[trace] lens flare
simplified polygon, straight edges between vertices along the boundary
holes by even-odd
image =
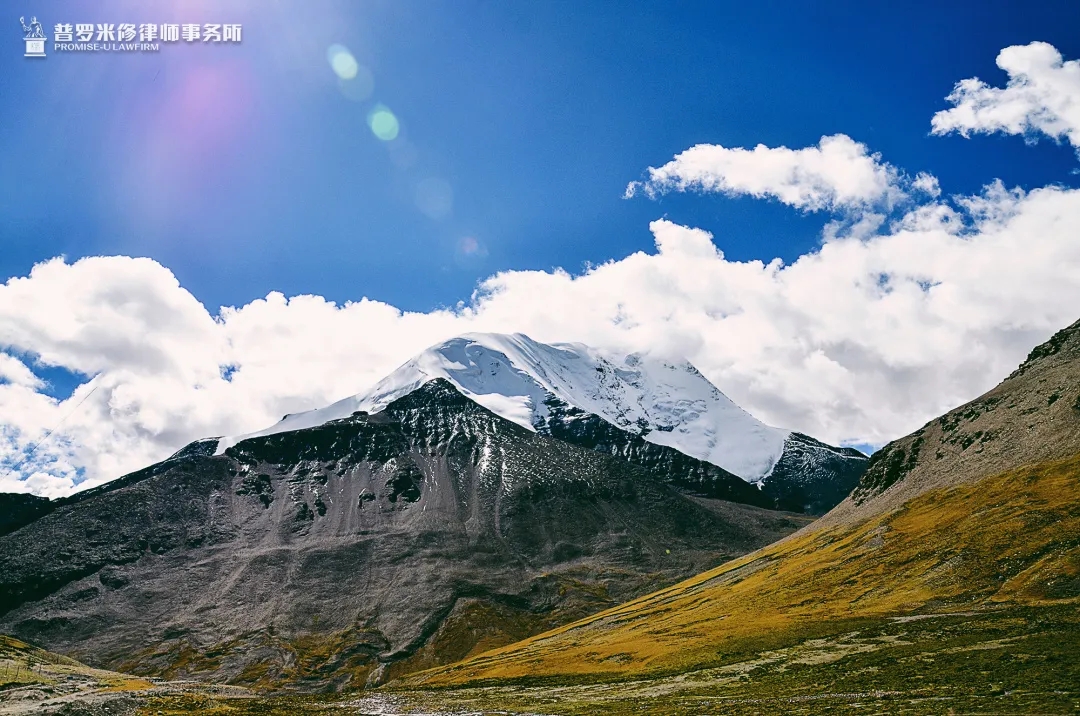
[[[361,65],[357,69],[355,76],[351,79],[346,79],[339,77],[338,82],[339,89],[343,96],[352,101],[357,102],[361,102],[370,98],[374,89],[374,80],[370,71],[365,67]]]
[[[356,77],[360,68],[359,64],[349,50],[341,44],[334,44],[329,47],[327,51],[327,58],[333,71],[343,80],[351,80]]]
[[[470,236],[466,236],[459,240],[458,245],[458,249],[459,253],[465,256],[482,256],[486,254],[486,251],[476,238]]]
[[[419,150],[405,138],[399,136],[397,139],[387,144],[388,153],[391,161],[397,168],[405,170],[410,169],[416,165],[419,160]]]
[[[384,141],[390,141],[395,139],[399,135],[400,127],[399,122],[395,115],[386,107],[382,105],[378,105],[368,114],[368,123],[371,130],[376,137]]]
[[[463,269],[475,270],[483,264],[488,254],[487,246],[474,236],[468,235],[460,238],[456,242],[453,259],[456,266]]]
[[[453,194],[451,186],[444,180],[433,177],[422,180],[417,186],[415,193],[415,203],[422,212],[433,219],[441,219],[449,215],[452,208]]]

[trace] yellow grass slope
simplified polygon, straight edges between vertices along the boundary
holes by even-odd
[[[36,704],[40,701],[76,692],[106,692],[150,689],[154,686],[146,680],[115,672],[92,668],[73,659],[41,649],[6,635],[0,635],[0,713],[6,713],[21,702],[31,702]]]
[[[567,626],[453,665],[411,676],[411,685],[436,686],[549,677],[560,679],[620,679],[693,670],[721,662],[733,652],[755,650],[840,625],[867,618],[993,610],[1009,604],[1040,605],[1080,603],[1080,456],[1019,468],[974,482],[925,492],[896,509],[854,525],[837,525],[785,540],[672,587]]]

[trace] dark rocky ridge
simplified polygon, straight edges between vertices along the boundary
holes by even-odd
[[[867,463],[867,456],[855,449],[833,447],[800,433],[791,433],[786,440],[782,456],[760,488],[717,466],[689,456],[675,449],[646,441],[647,430],[639,435],[621,429],[597,416],[583,411],[551,396],[546,403],[548,416],[534,426],[539,432],[576,445],[621,458],[664,477],[671,484],[693,494],[776,509],[822,515],[844,499],[859,482]]]
[[[51,510],[53,505],[49,499],[23,493],[0,493],[0,536],[9,533],[24,525],[29,523]]]
[[[762,486],[762,492],[769,497],[774,508],[822,515],[846,498],[857,485],[866,470],[868,462],[867,456],[856,449],[834,447],[801,433],[793,432],[788,437],[781,457]]]
[[[723,499],[765,507],[772,507],[771,501],[756,488],[737,476],[715,465],[691,457],[673,448],[647,442],[644,437],[621,429],[600,417],[580,410],[552,396],[545,402],[549,412],[545,420],[534,425],[538,432],[584,448],[623,459],[661,476],[666,481],[695,495]]]
[[[139,673],[321,688],[358,684],[461,658],[472,651],[513,641],[657,588],[773,541],[806,523],[795,515],[714,499],[716,495],[739,498],[748,486],[737,478],[700,469],[654,450],[637,464],[525,430],[470,401],[443,381],[433,381],[375,415],[359,414],[315,428],[247,440],[214,457],[212,440],[195,443],[155,466],[50,505],[51,511],[0,538],[0,629],[99,665]],[[693,497],[672,485],[696,480]],[[685,470],[673,477],[664,471],[677,463]]]

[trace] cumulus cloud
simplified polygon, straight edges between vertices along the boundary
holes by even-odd
[[[0,381],[30,388],[39,388],[44,387],[44,383],[19,359],[5,353],[0,353]]]
[[[112,478],[163,457],[194,438],[259,430],[288,413],[319,406],[364,389],[428,344],[472,330],[521,331],[545,341],[579,340],[616,350],[653,350],[687,356],[734,399],[767,421],[836,442],[879,443],[909,431],[931,417],[987,389],[1012,369],[1033,345],[1073,319],[1080,297],[1080,192],[1053,186],[1025,193],[994,185],[954,206],[926,204],[870,239],[839,235],[793,263],[728,261],[706,231],[659,220],[650,224],[657,250],[614,260],[576,276],[565,272],[507,271],[486,280],[469,305],[449,312],[407,313],[370,299],[338,306],[317,296],[284,297],[278,294],[212,315],[165,268],[151,261],[114,257],[48,262],[0,289],[0,317],[5,345],[38,354],[43,362],[97,374],[98,389],[21,471],[35,481],[1,486],[55,493]],[[23,380],[0,385],[5,457],[9,463],[85,397],[89,384],[61,403],[43,394],[21,373]],[[51,303],[51,310],[12,310],[39,302]]]
[[[1013,46],[1003,49],[997,57],[997,65],[1008,74],[1008,82],[1005,88],[992,87],[977,78],[966,79],[957,83],[947,99],[955,107],[935,113],[932,122],[932,132],[938,135],[957,132],[966,137],[973,133],[991,133],[996,132],[1033,137],[1041,133],[1059,140],[1064,139],[1080,152],[1080,61],[1074,60],[1066,62],[1056,48],[1044,42],[1034,42],[1024,46]]]
[[[781,261],[730,261],[709,232],[660,219],[650,225],[656,249],[616,259],[574,275],[565,271],[505,271],[484,280],[469,302],[454,309],[411,314],[368,298],[340,305],[317,296],[270,295],[242,306],[208,310],[166,268],[149,259],[94,257],[71,263],[55,258],[0,286],[0,353],[0,489],[55,495],[108,480],[162,458],[195,438],[260,430],[289,413],[320,406],[365,389],[412,355],[431,344],[468,331],[522,331],[541,341],[581,341],[614,351],[648,350],[687,357],[732,398],[765,421],[834,442],[881,444],[991,387],[1019,363],[1030,348],[1075,319],[1080,291],[1080,190],[1053,185],[1026,192],[992,181],[977,195],[942,198],[937,180],[925,174],[908,179],[851,139],[833,137],[805,150],[708,150],[638,187],[645,192],[692,186],[776,198],[800,209],[843,209],[851,220],[829,224],[819,247],[787,266]],[[49,396],[30,366],[62,367],[88,378],[64,401]],[[780,167],[758,182],[737,165],[754,152]],[[888,196],[902,184],[910,199],[890,209]],[[821,159],[827,155],[852,158],[845,170]],[[697,160],[712,155],[737,158],[727,165]],[[58,424],[60,428],[28,458],[29,449]]]
[[[700,191],[774,199],[804,211],[839,210],[865,207],[877,204],[890,205],[904,197],[903,178],[896,168],[884,162],[864,145],[842,134],[822,138],[817,146],[797,149],[759,145],[750,150],[710,144],[697,145],[677,155],[669,162],[658,168],[648,168],[646,180],[629,184],[624,195],[628,198],[642,192],[651,197],[673,191]]]
[[[916,191],[934,198],[940,195],[940,186],[937,178],[925,172],[919,172],[911,183],[911,188]]]

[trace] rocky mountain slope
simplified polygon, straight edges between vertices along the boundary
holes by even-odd
[[[679,584],[561,628],[453,665],[410,677],[410,687],[521,683],[632,683],[632,687],[603,687],[608,698],[665,694],[669,704],[680,693],[701,708],[703,695],[736,697],[761,693],[766,683],[800,697],[843,692],[853,684],[887,693],[916,694],[937,679],[942,692],[921,691],[921,697],[968,699],[979,695],[984,708],[1010,689],[1045,689],[1048,695],[1024,703],[1041,712],[1060,692],[1068,702],[1080,665],[1067,655],[1080,641],[1080,329],[1077,322],[1034,350],[1019,369],[991,391],[876,453],[855,495],[800,533]]]
[[[218,455],[241,440],[316,426],[360,411],[376,413],[395,400],[436,379],[445,380],[470,399],[529,430],[628,459],[650,469],[673,454],[670,447],[689,459],[667,467],[684,476],[692,464],[699,475],[689,479],[701,485],[732,474],[760,488],[763,499],[747,497],[745,501],[784,509],[822,514],[849,494],[866,467],[866,456],[854,449],[832,447],[804,435],[767,426],[734,403],[687,361],[668,361],[645,355],[612,356],[580,343],[542,344],[522,334],[476,334],[458,337],[431,347],[404,364],[368,391],[316,410],[287,416],[276,425],[249,435],[220,438],[217,447]]]
[[[1049,341],[1033,349],[1025,361],[1008,378],[991,391],[933,421],[912,434],[887,445],[873,456],[865,476],[849,502],[832,517],[851,519],[869,512],[891,509],[926,490],[954,485],[1025,465],[1072,457],[1080,451],[1080,321],[1056,333]]]
[[[501,417],[463,394],[449,381],[438,379],[423,383],[372,414],[359,411],[306,428],[245,439],[219,452],[217,439],[196,442],[162,463],[49,505],[46,512],[0,537],[0,630],[103,667],[169,678],[195,676],[219,681],[316,689],[364,685],[506,644],[632,598],[769,543],[807,523],[803,517],[745,504],[771,500],[756,487],[712,464],[621,431],[617,449],[579,447]]]
[[[52,506],[48,498],[22,493],[0,493],[0,535],[6,534],[36,519],[50,510]]]

